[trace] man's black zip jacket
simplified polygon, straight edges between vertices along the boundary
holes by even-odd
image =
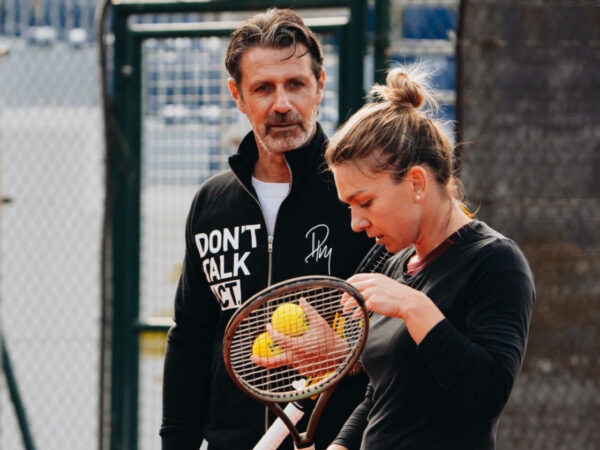
[[[240,144],[238,152],[229,158],[230,170],[214,176],[203,183],[192,202],[185,229],[185,257],[175,299],[174,326],[169,332],[163,383],[163,416],[161,430],[163,450],[198,449],[203,437],[208,441],[210,450],[250,450],[265,431],[265,407],[240,391],[232,382],[224,367],[221,346],[225,327],[230,317],[245,300],[270,284],[297,276],[315,274],[327,274],[345,278],[349,277],[373,243],[364,233],[357,234],[350,229],[350,211],[338,198],[331,174],[325,171],[323,155],[327,139],[320,126],[310,145],[286,153],[285,157],[291,171],[291,187],[278,212],[273,238],[270,242],[260,204],[251,183],[252,172],[258,153],[253,133],[249,133]],[[317,449],[325,448],[333,439],[352,410],[364,397],[366,377],[362,375],[345,379],[337,389],[318,425],[316,439]],[[289,438],[285,448],[292,448]]]

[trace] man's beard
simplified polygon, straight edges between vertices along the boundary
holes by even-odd
[[[307,144],[314,134],[316,127],[316,121],[318,113],[318,106],[315,106],[310,120],[304,120],[302,116],[296,112],[290,112],[282,114],[278,113],[274,113],[268,116],[265,123],[255,128],[255,137],[261,148],[270,153],[282,153],[299,148]],[[275,125],[293,125],[292,129],[279,131]]]

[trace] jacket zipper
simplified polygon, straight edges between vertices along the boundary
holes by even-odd
[[[273,236],[268,234],[268,245],[267,249],[268,253],[268,275],[267,286],[270,286],[272,282],[272,260],[273,240]],[[264,412],[264,432],[266,433],[269,429],[270,426],[269,421],[269,408],[265,405]]]
[[[274,238],[272,235],[268,235],[268,270],[267,287],[272,284],[272,264],[273,242]],[[259,200],[248,188],[242,181],[234,171],[232,171],[237,180],[243,188],[257,204],[262,214],[265,225],[266,225],[266,221],[264,218],[264,212]],[[290,192],[292,186],[293,180],[293,176],[291,168],[289,163],[286,157],[285,161],[289,171],[290,175]],[[288,190],[288,194],[286,197],[290,195]]]
[[[273,243],[273,239],[274,239],[272,235],[268,235],[268,249],[267,247],[268,254],[268,275],[267,286],[270,286],[272,283],[272,265]]]

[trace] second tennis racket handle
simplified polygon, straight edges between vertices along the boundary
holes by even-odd
[[[281,419],[277,418],[260,440],[253,448],[253,450],[277,450],[289,433],[289,430]],[[304,412],[299,406],[294,403],[289,403],[284,409],[283,411],[290,419],[295,426],[300,419],[304,416]]]

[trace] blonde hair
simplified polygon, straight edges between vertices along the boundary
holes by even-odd
[[[386,85],[374,85],[370,93],[373,101],[366,104],[347,120],[330,139],[325,155],[326,163],[330,168],[339,165],[359,161],[373,172],[390,172],[394,180],[401,181],[412,166],[419,165],[427,165],[433,172],[438,183],[446,188],[449,194],[458,200],[462,199],[462,191],[460,183],[453,173],[453,145],[443,127],[443,122],[435,117],[439,107],[429,83],[432,74],[424,64],[414,64],[409,66],[397,67],[389,71],[386,80]]]

